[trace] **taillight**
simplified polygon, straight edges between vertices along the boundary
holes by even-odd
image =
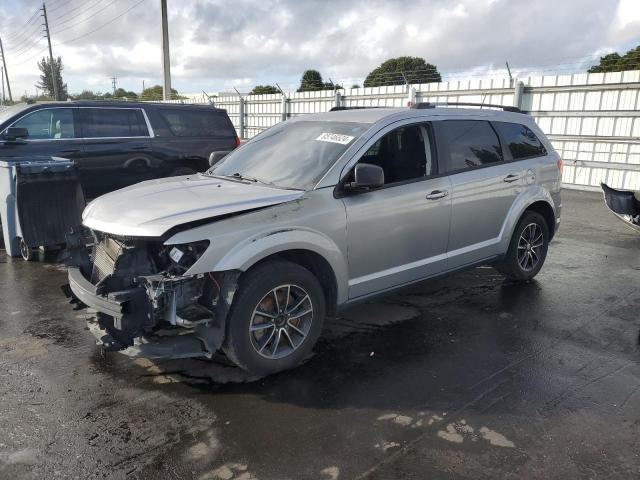
[[[235,144],[236,148],[240,146],[241,142],[240,138],[239,137],[238,135],[236,138],[236,140]]]
[[[563,170],[563,162],[561,158],[560,157],[557,161],[557,167],[560,174],[562,174]]]

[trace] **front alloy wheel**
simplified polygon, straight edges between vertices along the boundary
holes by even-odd
[[[291,354],[302,345],[310,330],[313,322],[314,309],[310,296],[304,289],[296,285],[287,284],[276,287],[263,297],[254,310],[249,330],[250,337],[253,348],[262,356],[269,359],[283,358]]]
[[[224,342],[223,349],[227,357],[238,366],[254,374],[261,375],[269,374],[295,367],[309,357],[321,331],[325,313],[325,299],[323,289],[315,275],[300,265],[284,260],[279,259],[268,261],[249,270],[241,277],[227,321],[227,334]]]

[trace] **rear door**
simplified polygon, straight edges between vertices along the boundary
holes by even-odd
[[[448,251],[448,268],[453,269],[485,259],[498,254],[498,245],[502,229],[511,207],[522,188],[524,172],[521,164],[514,162],[508,162],[497,132],[488,120],[445,120],[435,123],[437,130],[438,148],[442,153],[441,172],[449,176],[451,183],[451,205],[452,209]]]
[[[150,153],[150,132],[143,112],[140,108],[110,107],[80,107],[79,112],[83,141],[83,151],[78,163],[82,183],[88,197],[92,198],[132,184],[159,176],[160,164]]]
[[[14,156],[20,157],[35,156],[56,156],[75,160],[80,157],[82,149],[82,140],[79,139],[80,135],[77,123],[77,108],[69,107],[48,107],[26,113],[9,126],[27,129],[29,135],[26,139],[13,142],[5,142],[0,153],[5,157]]]
[[[198,106],[164,107],[160,106],[156,108],[157,117],[166,127],[167,134],[163,135],[159,129],[153,141],[154,150],[163,152],[171,168],[186,167],[199,171],[205,170],[209,167],[208,160],[211,153],[215,151],[232,151],[236,146],[236,132],[225,111],[208,107]]]

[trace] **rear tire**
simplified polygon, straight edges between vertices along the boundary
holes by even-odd
[[[324,293],[318,280],[310,271],[294,263],[282,260],[276,260],[264,263],[245,273],[242,277],[227,319],[227,333],[223,347],[226,356],[239,367],[253,374],[266,375],[296,367],[310,354],[321,332],[326,307]]]
[[[33,249],[27,245],[25,241],[21,238],[20,241],[20,249],[21,257],[26,261],[31,261],[35,258],[35,254],[34,249]]]
[[[507,253],[504,259],[494,267],[512,281],[528,281],[535,277],[543,266],[547,254],[549,238],[549,228],[544,218],[539,213],[531,211],[525,211],[515,228]]]

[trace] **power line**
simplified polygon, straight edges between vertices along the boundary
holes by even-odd
[[[16,31],[5,36],[5,40],[8,40],[13,37],[14,38],[19,36],[24,33],[24,27],[28,26],[33,20],[37,18],[39,13],[39,9],[34,12],[34,13],[25,23],[20,25],[17,29]]]
[[[90,20],[103,11],[118,1],[119,0],[114,0],[109,3],[98,10],[91,15],[75,23],[64,28],[60,29],[54,28],[56,29],[52,32],[57,34],[74,28],[78,25],[85,22]],[[54,27],[58,27],[55,24]]]
[[[102,29],[112,23],[116,20],[120,18],[133,9],[144,2],[146,0],[140,0],[120,14],[98,27],[92,30],[74,38],[69,39],[58,43],[53,46],[65,45],[66,44],[71,43],[86,37]]]
[[[56,24],[61,25],[69,22],[76,18],[81,16],[88,12],[94,7],[102,2],[104,0],[98,0],[93,2],[89,2],[81,7],[77,13],[73,10],[65,13],[57,17],[51,19],[51,23],[52,25]],[[66,17],[68,18],[59,22],[57,21]],[[67,16],[74,13],[76,14],[69,17]]]

